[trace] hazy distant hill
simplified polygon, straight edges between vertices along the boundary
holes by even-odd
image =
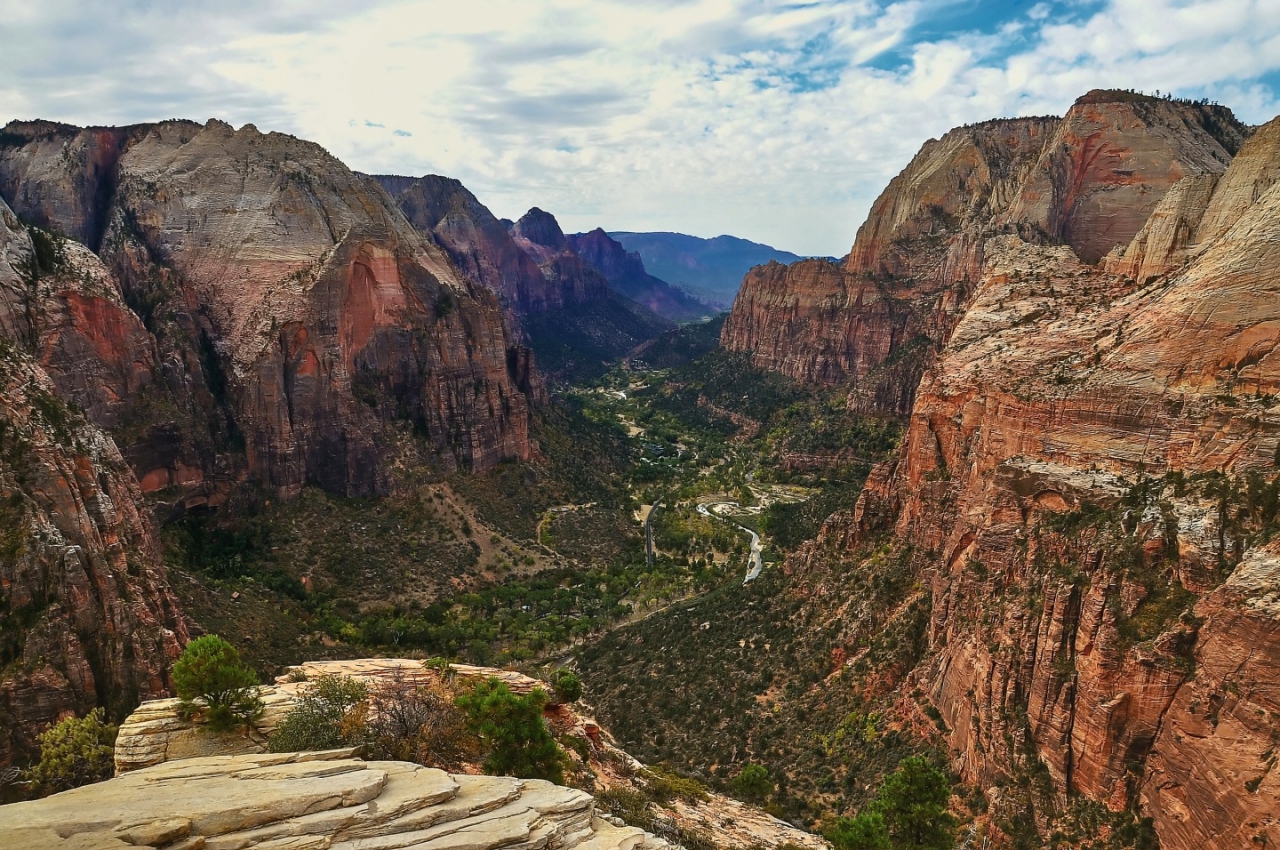
[[[700,299],[723,309],[729,309],[744,276],[751,267],[774,260],[784,263],[791,263],[803,258],[770,246],[731,236],[723,235],[708,239],[678,233],[662,232],[609,232],[610,236],[622,244],[626,249],[640,254],[649,273],[672,284],[685,289]]]

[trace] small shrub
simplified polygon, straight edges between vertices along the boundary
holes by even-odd
[[[540,688],[526,695],[515,694],[503,683],[495,679],[486,679],[471,692],[457,697],[457,705],[466,713],[468,729],[477,736],[488,751],[483,767],[490,773],[527,778],[538,778],[562,784],[564,757],[551,735],[543,717],[543,710],[548,698]]]
[[[238,726],[249,726],[262,715],[263,705],[258,693],[258,676],[242,663],[238,651],[229,643],[216,635],[206,635],[191,641],[173,667],[173,678],[184,713],[190,714],[205,709],[209,730],[216,732],[230,731]]]
[[[647,792],[654,801],[664,805],[675,799],[680,799],[691,804],[709,800],[709,794],[705,786],[696,780],[681,776],[658,767],[650,767],[644,774],[647,784]]]
[[[82,718],[68,717],[39,735],[40,747],[40,760],[29,772],[28,776],[38,794],[42,796],[112,778],[114,771],[114,745],[118,730],[116,726],[104,723],[104,712],[98,707]]]
[[[577,702],[582,696],[583,688],[579,677],[572,671],[565,669],[561,669],[554,672],[550,678],[549,684],[551,685],[555,699],[558,704],[565,704]]]
[[[364,733],[370,756],[376,758],[409,761],[446,770],[460,770],[464,764],[477,758],[480,752],[480,740],[467,727],[467,716],[454,702],[451,694],[440,685],[420,686],[406,680],[398,674],[374,688],[370,697]]]
[[[369,690],[363,682],[348,677],[335,675],[322,675],[304,689],[298,703],[284,718],[270,737],[268,748],[270,752],[290,752],[324,750],[362,743],[362,724],[354,722],[353,711],[363,708]],[[359,711],[361,720],[365,712]]]
[[[747,801],[758,804],[764,802],[774,789],[774,784],[766,768],[759,764],[749,763],[743,769],[731,782],[731,786],[735,794]]]

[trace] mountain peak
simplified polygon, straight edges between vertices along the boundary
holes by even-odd
[[[537,207],[533,207],[518,220],[513,229],[513,233],[537,245],[557,250],[567,247],[567,240],[555,217],[551,214]]]

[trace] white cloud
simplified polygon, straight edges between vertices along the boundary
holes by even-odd
[[[567,229],[671,229],[712,236],[725,231],[800,252],[843,254],[875,195],[926,139],[958,124],[1001,115],[1059,112],[1093,86],[1156,89],[1219,99],[1253,122],[1269,119],[1278,109],[1276,93],[1260,77],[1280,69],[1280,4],[1255,0],[1110,0],[1089,13],[1045,1],[978,34],[953,23],[946,34],[921,38],[919,27],[946,13],[955,0],[785,2],[781,0],[406,0],[374,4],[337,0],[273,4],[268,11],[251,2],[123,5],[110,17],[68,0],[31,4],[0,1],[0,119],[36,115],[81,123],[118,123],[178,116],[248,122],[314,139],[359,170],[416,174],[434,172],[459,177],[500,215],[516,216],[534,204],[555,212]]]

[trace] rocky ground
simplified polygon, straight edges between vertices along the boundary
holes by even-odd
[[[406,847],[421,850],[581,848],[585,850],[656,850],[670,845],[636,828],[615,825],[599,815],[589,794],[543,781],[481,776],[458,776],[404,762],[368,762],[352,758],[347,751],[296,754],[254,754],[208,757],[171,761],[37,801],[0,807],[0,830],[11,850],[150,847],[171,850],[234,850],[252,848],[302,850],[389,850]]]
[[[154,775],[157,766],[169,764],[209,765],[216,776],[230,760],[215,757],[263,758],[269,734],[294,705],[306,681],[326,674],[345,675],[371,684],[397,677],[413,683],[439,683],[439,671],[419,661],[408,659],[365,659],[308,663],[294,668],[260,692],[266,707],[262,718],[248,734],[213,735],[196,722],[180,717],[176,699],[146,701],[122,724],[116,746],[117,776]],[[698,833],[723,848],[775,847],[786,844],[819,850],[828,846],[824,840],[784,823],[757,808],[710,792],[701,800],[673,800],[665,805],[653,805],[658,824]],[[600,726],[576,705],[549,705],[546,719],[560,740],[574,739],[579,743],[565,749],[573,761],[569,775],[598,792],[620,788],[634,790],[646,787],[645,766],[615,746]],[[526,693],[543,684],[521,673],[466,665],[451,665],[456,680],[465,681],[485,677],[499,678],[517,693]],[[479,777],[480,765],[469,765],[466,777],[453,777],[459,783],[482,781],[510,784],[514,781]],[[665,843],[623,843],[582,845],[594,848],[619,847],[632,848],[665,846]],[[555,791],[576,806],[579,792],[561,788]],[[407,847],[419,844],[378,844],[355,847]],[[504,821],[516,815],[520,809],[502,814],[503,828],[511,826]],[[386,823],[388,833],[403,831],[399,824]],[[117,793],[127,795],[137,793],[136,783]],[[547,783],[525,783],[540,788]],[[543,788],[543,796],[553,793]]]

